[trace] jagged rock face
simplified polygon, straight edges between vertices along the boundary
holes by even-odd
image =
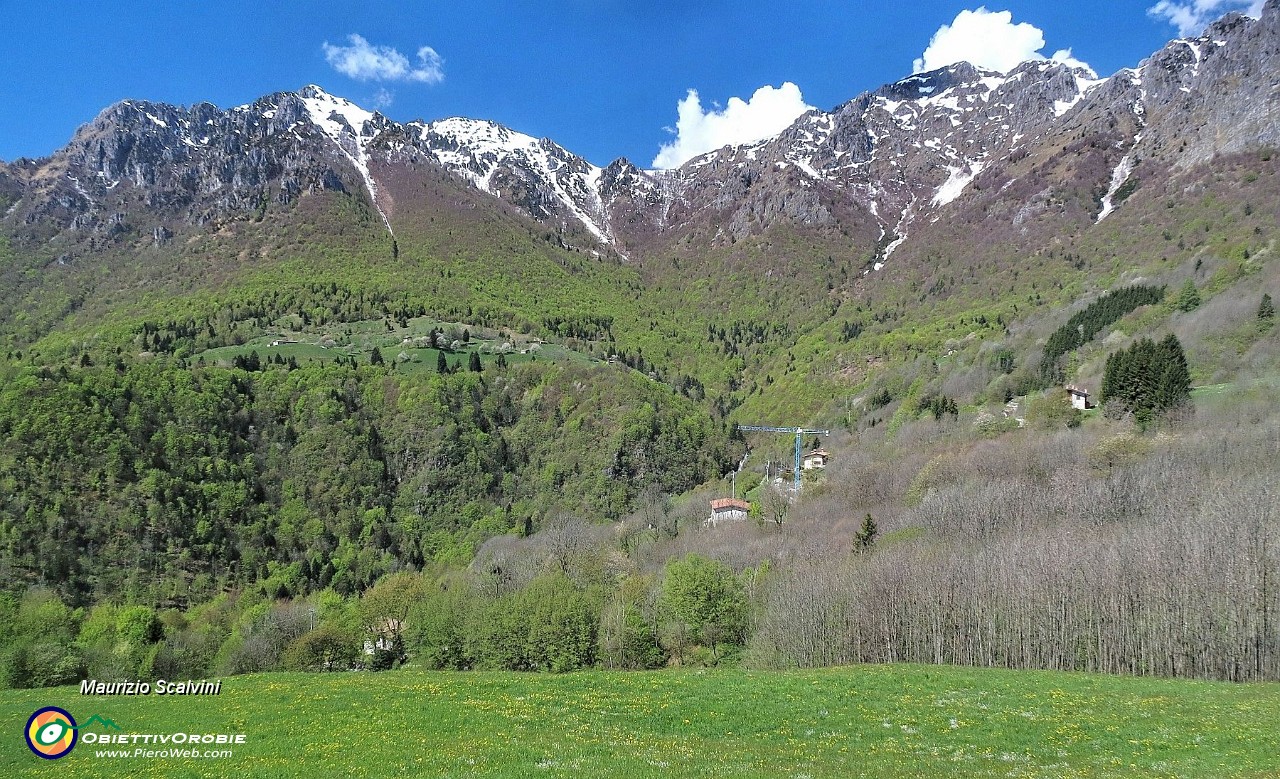
[[[812,191],[835,191],[865,207],[884,233],[877,259],[883,262],[917,224],[936,221],[943,212],[962,208],[973,181],[1005,186],[1022,176],[1034,181],[1036,193],[1053,192],[1053,183],[1090,190],[1095,200],[1095,218],[1105,218],[1115,207],[1110,198],[1132,177],[1168,175],[1169,169],[1187,168],[1222,154],[1277,142],[1280,132],[1280,3],[1270,0],[1258,21],[1231,13],[1198,39],[1172,42],[1140,66],[1101,81],[1085,71],[1050,62],[1027,62],[1008,74],[985,72],[964,64],[913,76],[859,97],[828,113],[809,113],[776,138],[752,146],[725,149],[692,161],[682,168],[683,196],[714,190],[711,182],[719,180],[741,198],[740,181],[793,189],[797,181],[784,183],[770,172],[792,166],[805,176],[798,184]],[[724,207],[723,199],[705,204],[712,209]],[[806,208],[799,217],[810,220],[816,213]]]
[[[753,145],[721,150],[691,161],[681,169],[681,195],[697,208],[737,210],[729,221],[736,234],[783,220],[809,225],[830,224],[842,200],[856,205],[855,218],[872,221],[885,241],[880,260],[893,250],[915,220],[948,205],[987,166],[1009,155],[1023,138],[1040,133],[1098,83],[1083,72],[1048,63],[1028,63],[1007,75],[980,70],[964,63],[928,73],[920,74],[856,98],[829,113],[811,111],[777,137]]]
[[[542,222],[605,250],[641,261],[691,237],[729,244],[783,225],[874,237],[873,263],[883,263],[918,229],[959,208],[981,187],[996,186],[1024,196],[1022,221],[1055,197],[1055,183],[1086,192],[1094,219],[1103,219],[1118,206],[1112,197],[1130,178],[1159,175],[1249,147],[1280,142],[1280,0],[1269,0],[1259,21],[1230,14],[1196,39],[1172,42],[1137,67],[1105,79],[1053,62],[1027,62],[1005,75],[961,64],[907,78],[851,100],[829,112],[812,111],[772,139],[704,154],[673,171],[644,171],[623,159],[599,169],[548,139],[533,138],[489,122],[461,119],[399,124],[314,87],[272,95],[226,112],[206,103],[187,108],[125,100],[106,110],[50,159],[12,164],[0,170],[0,199],[11,218],[56,229],[110,236],[131,229],[163,241],[182,225],[203,225],[291,203],[313,191],[336,190],[367,198],[393,231],[397,204],[383,181],[395,180],[403,168],[425,164],[436,166]]]
[[[1140,144],[1148,149],[1146,156],[1158,157],[1179,169],[1210,160],[1212,156],[1280,142],[1280,87],[1276,75],[1280,70],[1280,5],[1271,0],[1258,21],[1232,13],[1210,26],[1200,38],[1174,41],[1143,63],[1134,75],[1149,129]]]
[[[224,111],[205,103],[187,109],[140,101],[126,101],[112,106],[78,131],[69,145],[51,158],[33,166],[23,175],[28,207],[23,217],[28,223],[47,219],[73,230],[109,232],[125,212],[137,212],[139,201],[155,229],[176,222],[200,225],[263,208],[270,203],[288,204],[308,190],[345,188],[322,138],[309,121],[306,108],[296,94],[267,96],[250,106]]]

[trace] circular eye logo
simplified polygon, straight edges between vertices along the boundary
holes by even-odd
[[[44,707],[34,712],[29,719],[24,733],[27,745],[38,756],[45,759],[55,759],[63,757],[71,752],[77,740],[77,724],[70,713],[58,707]]]

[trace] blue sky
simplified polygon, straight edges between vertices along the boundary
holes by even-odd
[[[1136,63],[1169,40],[1228,10],[1260,7],[1260,0],[1058,1],[876,3],[736,0],[541,0],[537,2],[441,2],[389,0],[302,3],[285,0],[48,2],[6,2],[3,51],[6,70],[0,88],[0,159],[45,155],[65,144],[75,130],[113,102],[130,97],[186,105],[205,100],[225,108],[312,83],[401,121],[459,116],[490,119],[534,136],[548,136],[600,166],[622,155],[645,167],[664,154],[671,164],[697,147],[785,119],[806,105],[827,109],[959,50],[1011,56],[1037,51],[1045,58],[1064,50],[1105,76]]]

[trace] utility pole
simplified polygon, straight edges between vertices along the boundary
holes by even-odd
[[[807,429],[800,427],[780,427],[745,425],[737,425],[737,429],[742,431],[786,433],[795,435],[795,453],[793,477],[793,492],[798,496],[801,480],[800,474],[801,466],[801,455],[803,436],[808,435],[830,435],[830,430],[821,430]]]

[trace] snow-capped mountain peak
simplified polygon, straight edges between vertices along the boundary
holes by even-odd
[[[359,172],[373,202],[389,232],[393,232],[389,218],[379,203],[377,184],[369,169],[368,145],[381,129],[385,129],[393,123],[380,115],[362,108],[349,100],[331,95],[316,85],[309,85],[298,92],[314,124],[333,141]]]
[[[340,142],[343,137],[349,135],[360,137],[372,136],[373,128],[369,127],[376,114],[362,108],[349,100],[331,95],[317,85],[309,85],[298,92],[316,126],[336,141]]]
[[[818,230],[854,225],[845,235],[874,243],[873,268],[909,239],[1005,192],[1036,201],[1018,206],[1017,215],[1072,201],[1096,222],[1116,212],[1145,180],[1262,144],[1280,145],[1274,74],[1280,67],[1280,0],[1268,0],[1259,20],[1229,14],[1196,38],[1173,41],[1136,67],[1105,79],[1063,62],[1031,61],[1002,74],[961,63],[900,79],[827,111],[812,110],[773,137],[704,154],[671,171],[644,171],[621,159],[602,169],[553,142],[488,121],[456,118],[401,124],[313,85],[224,111],[205,102],[186,108],[130,99],[110,107],[81,129],[54,161],[20,169],[31,190],[29,219],[53,215],[71,229],[111,231],[122,198],[139,194],[170,219],[199,224],[283,204],[318,190],[350,191],[356,175],[389,229],[396,218],[396,199],[416,196],[401,183],[421,163],[433,165],[559,232],[556,240],[590,250],[604,246],[642,258],[652,245],[668,240],[734,243],[784,222]],[[1077,177],[1062,195],[1045,183],[1055,176]]]
[[[538,139],[492,122],[454,117],[429,123],[414,123],[412,127],[423,148],[437,163],[469,180],[483,191],[516,202],[541,219],[570,217],[585,227],[597,239],[606,245],[613,242],[605,201],[600,190],[602,169],[571,153],[549,139]]]

